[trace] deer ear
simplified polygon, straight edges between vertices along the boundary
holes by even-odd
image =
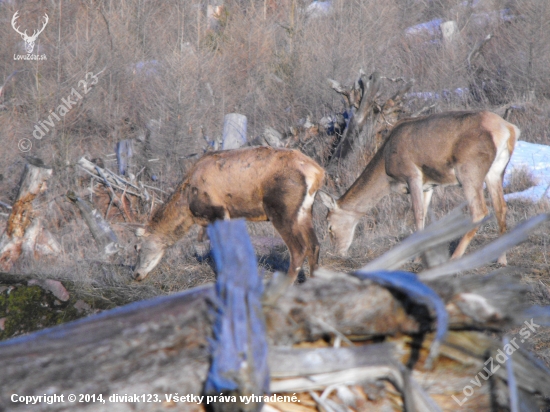
[[[328,209],[332,211],[333,210],[338,209],[337,199],[333,196],[321,190],[317,192],[322,202]]]

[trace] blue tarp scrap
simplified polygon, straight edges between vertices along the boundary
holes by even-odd
[[[428,358],[426,361],[426,368],[430,369],[433,361],[437,358],[439,352],[439,348],[446,336],[448,331],[448,314],[445,307],[445,304],[438,294],[425,284],[420,281],[414,273],[399,271],[382,271],[368,272],[358,271],[353,274],[362,279],[368,279],[382,286],[400,291],[405,294],[414,302],[418,304],[425,305],[436,317],[436,335],[433,341]]]

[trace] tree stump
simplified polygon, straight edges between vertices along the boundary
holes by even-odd
[[[34,258],[36,254],[56,254],[60,252],[60,246],[50,233],[43,229],[39,218],[35,213],[33,207],[33,201],[47,189],[46,181],[52,176],[52,169],[44,165],[40,159],[29,159],[26,165],[20,181],[20,185],[16,200],[12,207],[5,231],[0,239],[0,270],[9,271],[13,265],[23,253]]]
[[[222,142],[222,150],[236,149],[246,144],[247,140],[247,120],[246,116],[236,113],[232,113],[225,115]]]
[[[118,169],[118,173],[121,175],[126,175],[129,170],[131,158],[133,157],[133,140],[129,139],[120,141],[116,145],[115,150],[116,154]]]

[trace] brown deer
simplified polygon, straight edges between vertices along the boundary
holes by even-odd
[[[311,210],[316,192],[323,185],[325,171],[313,160],[296,150],[261,147],[240,149],[207,153],[194,165],[169,199],[154,215],[145,228],[138,229],[137,234],[146,237],[141,245],[134,273],[135,280],[143,280],[158,263],[164,254],[165,250],[186,234],[194,223],[204,227],[217,219],[244,218],[250,221],[271,221],[290,251],[290,264],[288,274],[294,280],[307,256],[311,276],[318,265],[319,245],[313,226]]]
[[[491,112],[456,111],[415,118],[405,119],[397,123],[388,136],[387,140],[358,178],[341,198],[337,200],[324,192],[319,192],[322,201],[328,208],[328,230],[339,254],[345,255],[352,242],[355,228],[360,218],[376,205],[379,200],[393,190],[402,193],[410,193],[417,231],[423,229],[434,186],[459,185],[463,187],[472,218],[476,222],[485,217],[488,212],[483,193],[484,181],[490,194],[501,234],[506,231],[506,205],[503,195],[503,175],[520,134],[517,127]],[[461,257],[477,231],[473,229],[462,237],[451,258]],[[506,265],[506,257],[504,253],[497,261]]]

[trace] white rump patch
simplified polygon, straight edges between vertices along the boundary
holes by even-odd
[[[490,181],[499,181],[505,168],[506,168],[511,156],[508,147],[508,141],[511,137],[508,129],[504,129],[506,130],[507,137],[501,140],[500,144],[497,148],[497,152],[494,160],[487,174],[486,178]]]
[[[313,204],[315,196],[315,192],[312,194],[310,194],[310,190],[313,183],[312,180],[313,180],[310,176],[306,176],[306,185],[307,185],[305,198],[298,212],[297,219],[299,223],[310,214],[309,212]]]

